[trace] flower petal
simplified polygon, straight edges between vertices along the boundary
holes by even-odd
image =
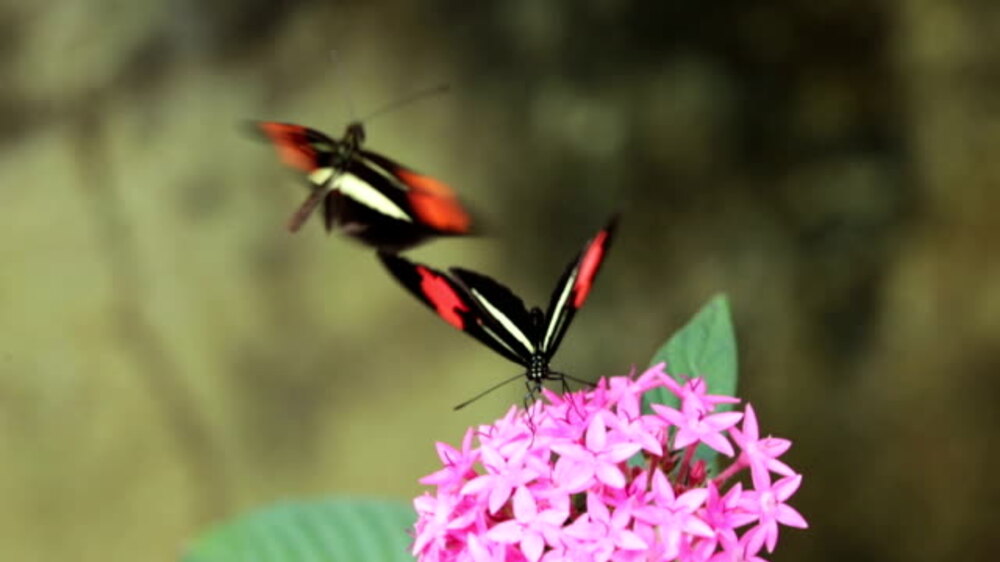
[[[649,548],[646,542],[635,532],[627,530],[621,530],[618,534],[614,543],[621,548],[627,550],[645,550]]]
[[[536,562],[541,558],[545,545],[543,538],[539,533],[530,531],[526,533],[521,542],[521,551],[530,562]]]
[[[625,476],[616,465],[608,463],[598,463],[595,472],[598,480],[611,487],[616,489],[620,489],[624,488],[626,483]]]
[[[524,534],[522,525],[514,520],[509,520],[498,523],[486,532],[486,537],[492,540],[503,543],[508,544],[519,542]]]
[[[794,476],[788,477],[782,479],[775,483],[772,489],[776,497],[782,502],[786,500],[797,491],[801,484],[802,477],[799,473]]]
[[[527,523],[534,519],[537,515],[537,505],[531,493],[523,486],[519,486],[513,494],[513,510],[516,520]]]
[[[786,526],[804,529],[808,527],[808,523],[800,513],[792,507],[785,504],[780,504],[777,508],[776,518],[778,522]]]
[[[495,514],[507,501],[510,498],[513,488],[509,483],[503,482],[495,482],[493,487],[490,491],[488,497],[488,508],[490,514]]]
[[[607,440],[607,433],[603,418],[599,415],[595,415],[589,425],[586,434],[585,445],[587,449],[593,452],[598,452],[604,450]]]
[[[602,455],[602,457],[612,462],[621,462],[630,458],[640,451],[643,447],[638,443],[619,443],[607,449]]]

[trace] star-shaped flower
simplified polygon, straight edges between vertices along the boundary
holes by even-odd
[[[474,432],[471,427],[464,436],[461,451],[457,450],[446,443],[440,442],[436,443],[437,452],[444,466],[439,470],[420,479],[420,483],[426,485],[436,485],[444,489],[459,488],[470,478],[476,476],[473,466],[479,458],[479,450],[472,447]]]
[[[689,490],[679,495],[675,494],[672,486],[662,471],[657,470],[653,475],[651,496],[653,504],[637,511],[636,519],[657,527],[662,549],[662,559],[673,560],[679,555],[685,535],[691,537],[697,536],[709,538],[714,536],[713,529],[695,514],[708,498],[708,491],[703,488]]]
[[[601,415],[595,415],[591,421],[586,432],[584,446],[573,443],[553,443],[551,449],[561,456],[556,463],[553,475],[562,488],[570,493],[582,492],[595,480],[614,488],[623,488],[626,483],[625,477],[618,465],[642,449],[639,443],[609,439],[607,428]]]
[[[790,449],[791,441],[785,439],[769,437],[760,440],[757,419],[753,407],[747,403],[741,431],[736,428],[730,429],[730,434],[735,442],[742,450],[737,462],[750,467],[755,489],[764,489],[769,487],[771,471],[786,476],[794,476],[794,471],[785,463],[776,459]]]
[[[559,537],[562,532],[562,525],[569,515],[567,495],[563,501],[556,502],[558,506],[540,510],[532,493],[522,485],[514,492],[513,501],[514,519],[500,522],[486,533],[487,538],[498,542],[510,544],[519,543],[521,551],[530,562],[537,562],[541,557],[547,543],[554,546],[559,544]]]
[[[769,553],[773,551],[778,539],[778,524],[799,528],[807,528],[808,524],[798,511],[784,503],[799,488],[802,478],[800,474],[781,479],[767,488],[744,492],[740,506],[748,512],[756,515],[758,524],[747,532],[744,536],[747,555],[753,555],[760,551],[762,546],[766,546]]]
[[[730,457],[735,453],[728,440],[722,435],[722,431],[729,429],[733,426],[742,418],[743,414],[738,412],[727,412],[715,414],[706,414],[698,408],[686,406],[679,411],[673,408],[658,404],[652,404],[653,410],[667,422],[677,427],[677,432],[674,438],[673,449],[681,449],[695,443],[702,443],[715,450]]]

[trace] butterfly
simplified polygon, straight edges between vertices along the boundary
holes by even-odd
[[[296,232],[321,202],[325,227],[328,231],[336,229],[382,251],[397,252],[411,247],[433,236],[467,235],[472,232],[472,218],[451,189],[439,180],[416,172],[384,156],[362,148],[365,138],[365,129],[360,122],[351,122],[340,140],[336,140],[317,130],[294,124],[262,121],[254,123],[254,127],[270,141],[283,164],[302,172],[312,192],[288,221],[288,230]]]
[[[485,275],[461,268],[451,268],[449,274],[395,255],[380,252],[379,257],[386,268],[399,282],[447,323],[478,340],[505,358],[524,367],[529,398],[539,393],[545,380],[559,380],[565,385],[568,375],[552,371],[549,365],[577,311],[582,307],[590,293],[597,274],[606,256],[617,225],[615,216],[588,241],[581,251],[568,265],[551,296],[547,311],[534,307],[528,311],[521,299],[505,286]],[[522,376],[520,374],[455,407],[460,408],[500,386]]]

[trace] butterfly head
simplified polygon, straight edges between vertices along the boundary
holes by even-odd
[[[355,121],[348,125],[343,138],[342,143],[345,149],[349,151],[354,151],[360,148],[360,146],[365,142],[365,130],[361,122]]]

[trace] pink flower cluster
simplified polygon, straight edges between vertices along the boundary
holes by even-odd
[[[623,376],[600,380],[596,388],[560,396],[549,392],[526,413],[513,406],[504,418],[466,433],[460,450],[443,443],[436,445],[444,467],[420,480],[423,484],[436,486],[436,494],[425,493],[414,501],[418,516],[412,553],[422,561],[627,561],[666,560],[723,562],[760,560],[758,553],[775,549],[779,525],[807,528],[805,518],[785,503],[799,487],[802,477],[778,459],[792,444],[786,439],[759,436],[756,417],[750,404],[743,412],[714,412],[719,404],[737,403],[735,398],[708,394],[704,381],[698,377],[679,384],[659,364],[637,378]],[[679,398],[679,409],[654,404],[654,414],[641,414],[641,394],[663,386]],[[731,459],[718,475],[710,478],[707,465],[694,454],[701,444]],[[748,468],[750,485],[731,481]]]

